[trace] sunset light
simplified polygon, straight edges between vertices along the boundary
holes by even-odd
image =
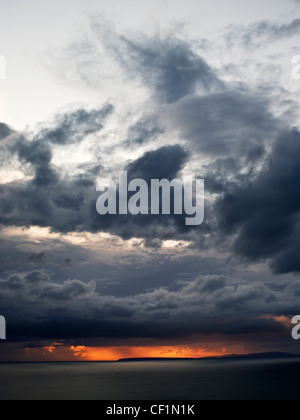
[[[0,11],[0,400],[88,400],[105,401],[98,413],[101,418],[123,415],[142,420],[149,415],[201,414],[200,400],[263,400],[299,399],[300,349],[300,0],[1,0]],[[145,407],[135,401],[151,401]]]

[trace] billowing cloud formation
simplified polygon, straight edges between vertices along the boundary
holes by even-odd
[[[234,247],[236,253],[253,260],[264,258],[272,258],[271,264],[273,269],[278,272],[300,271],[300,267],[298,255],[300,198],[299,193],[299,170],[300,134],[297,129],[290,132],[285,132],[280,135],[265,166],[254,180],[246,179],[231,183],[227,187],[223,197],[218,204],[218,210],[220,218],[220,226],[224,233],[239,232]]]
[[[245,328],[251,331],[281,331],[283,326],[268,318],[268,314],[288,315],[296,310],[298,303],[298,297],[293,295],[300,290],[299,282],[288,288],[283,295],[271,286],[258,283],[248,284],[242,281],[231,282],[223,276],[214,276],[200,277],[180,288],[177,292],[163,288],[130,297],[118,298],[111,296],[102,296],[95,291],[97,285],[93,282],[85,283],[78,280],[68,280],[61,284],[54,283],[48,274],[38,271],[14,274],[0,280],[1,290],[1,307],[9,322],[10,328],[10,336],[16,339],[23,337],[62,338],[97,338],[137,338],[146,337],[157,338],[161,337],[178,338],[194,334],[218,333],[223,334],[242,334],[246,332]]]
[[[88,111],[84,109],[79,109],[69,114],[63,115],[57,115],[54,128],[42,129],[35,138],[34,141],[38,143],[41,142],[43,143],[48,142],[52,144],[63,145],[70,143],[75,143],[80,141],[90,134],[98,132],[103,128],[104,119],[113,111],[113,107],[110,103],[99,110]]]
[[[24,182],[20,181],[3,185],[0,192],[2,213],[0,221],[3,226],[33,226],[48,227],[55,231],[63,233],[74,232],[96,232],[107,231],[128,239],[135,237],[153,238],[154,231],[160,230],[159,237],[171,238],[177,235],[171,218],[167,225],[161,217],[152,217],[112,216],[102,217],[97,214],[95,205],[97,198],[95,177],[93,175],[66,177],[52,165],[52,148],[48,140],[42,137],[38,140],[29,141],[23,138],[15,144],[14,149],[20,158],[30,164],[35,176],[30,180]],[[180,145],[164,147],[152,152],[147,153],[127,167],[130,176],[151,179],[152,177],[172,179],[178,175],[187,159],[187,153]],[[177,219],[180,223],[185,221]]]
[[[259,96],[255,96],[251,95],[247,92],[243,93],[238,91],[228,91],[216,94],[212,94],[208,96],[190,96],[183,99],[168,109],[169,126],[179,130],[182,137],[190,142],[193,149],[210,156],[221,156],[228,155],[232,157],[246,156],[250,155],[254,156],[258,153],[262,153],[264,148],[264,143],[270,139],[274,134],[279,124],[272,115],[265,100]]]
[[[13,133],[13,130],[5,124],[4,123],[0,123],[0,140],[7,138],[7,137]]]
[[[158,121],[158,116],[152,115],[147,115],[141,119],[135,124],[130,127],[128,131],[128,139],[126,144],[129,146],[140,145],[149,141],[156,139],[159,135],[165,133],[162,127]]]
[[[174,37],[160,37],[150,38],[145,36],[132,40],[124,36],[117,35],[110,26],[96,23],[93,27],[95,33],[100,37],[110,53],[129,74],[142,79],[144,83],[152,89],[159,101],[165,104],[173,103],[186,96],[193,93],[198,89],[207,92],[217,89],[221,89],[223,85],[214,72],[206,62],[194,52],[191,46],[187,43]]]
[[[22,165],[26,164],[25,168],[30,176],[30,180],[22,181],[22,180],[7,184],[1,186],[0,194],[3,200],[1,223],[7,226],[27,226],[34,225],[48,227],[59,230],[68,229],[65,225],[71,223],[76,229],[74,217],[83,205],[85,188],[90,188],[93,183],[88,177],[88,170],[85,177],[78,176],[71,180],[66,177],[61,168],[55,168],[52,162],[54,145],[65,145],[82,141],[87,136],[101,131],[103,127],[103,122],[112,110],[112,105],[106,105],[101,110],[86,111],[81,109],[66,115],[57,117],[54,128],[43,129],[31,140],[19,135],[12,145],[8,144],[5,151],[12,156],[16,155]],[[77,224],[81,223],[77,217]],[[99,166],[95,166],[96,171]],[[68,214],[68,210],[73,214]]]
[[[82,141],[87,135],[99,132],[103,127],[103,121],[111,112],[113,108],[110,104],[99,110],[93,110],[89,112],[85,110],[81,109],[69,114],[58,116],[54,128],[46,129],[42,129],[34,138],[30,143],[27,139],[22,139],[16,144],[15,149],[21,161],[31,164],[35,171],[35,178],[34,182],[39,188],[58,181],[57,175],[51,166],[52,152],[53,145],[65,145]]]
[[[179,145],[173,146],[166,146],[155,151],[148,152],[143,156],[132,163],[127,167],[129,177],[132,179],[137,178],[145,179],[148,183],[150,179],[163,179],[165,178],[171,180],[175,178],[186,162],[189,154]]]
[[[83,142],[86,137],[100,133],[104,128],[105,121],[112,115],[113,106],[109,104],[97,110],[88,111],[81,109],[57,116],[51,127],[41,127],[32,139],[16,135],[13,144],[4,146],[4,152],[17,157],[19,164],[24,166],[30,179],[5,184],[0,187],[0,223],[5,226],[41,226],[61,233],[76,232],[108,232],[126,239],[142,238],[148,246],[160,246],[163,240],[186,240],[197,246],[204,246],[200,236],[206,233],[207,244],[214,246],[224,232],[229,236],[239,233],[232,251],[241,256],[256,260],[277,257],[271,263],[274,270],[278,272],[300,271],[292,252],[297,236],[297,204],[293,196],[293,190],[283,184],[285,178],[277,179],[279,175],[275,173],[280,157],[288,169],[295,168],[288,183],[293,185],[297,176],[297,165],[293,162],[299,151],[293,149],[298,143],[296,130],[289,135],[279,134],[289,130],[287,120],[273,116],[271,109],[271,100],[258,91],[251,94],[247,86],[222,84],[216,74],[194,50],[192,45],[175,38],[141,37],[134,42],[109,30],[107,39],[103,40],[103,27],[94,24],[94,32],[109,49],[126,74],[141,77],[158,97],[157,110],[148,111],[136,122],[124,130],[120,148],[126,153],[132,147],[140,147],[140,157],[121,162],[116,171],[116,164],[109,166],[107,155],[114,154],[115,146],[106,145],[103,157],[107,165],[101,168],[101,160],[83,168],[81,172],[74,170],[72,175],[66,174],[63,167],[58,167],[53,164],[54,151],[59,147],[67,147]],[[99,216],[95,209],[97,194],[95,190],[96,178],[102,173],[116,177],[119,170],[127,169],[131,178],[142,178],[148,181],[152,178],[162,178],[173,179],[180,176],[181,172],[189,169],[190,160],[195,162],[198,157],[200,163],[195,174],[206,179],[208,192],[214,194],[217,205],[209,205],[205,224],[199,229],[185,229],[183,217],[139,216]],[[162,132],[167,137],[176,135],[177,141],[160,147],[152,144]],[[8,127],[1,125],[4,137],[12,133]],[[264,160],[274,162],[266,169],[263,165]],[[149,144],[148,149],[144,149],[144,143]]]
[[[93,35],[84,57],[93,51],[88,64],[100,55],[102,61],[114,59],[123,79],[143,86],[143,92],[136,104],[132,98],[115,98],[105,105],[88,110],[84,107],[57,115],[51,123],[38,126],[33,133],[16,133],[4,123],[0,125],[1,170],[0,199],[0,223],[9,238],[0,239],[5,251],[0,260],[0,312],[7,317],[11,340],[70,339],[174,338],[179,341],[184,337],[207,334],[228,335],[254,333],[289,334],[285,323],[277,321],[298,312],[300,288],[298,279],[272,275],[300,272],[297,252],[299,241],[299,178],[300,134],[283,108],[291,105],[291,94],[286,86],[276,91],[276,101],[259,73],[259,84],[246,80],[233,81],[234,74],[222,79],[219,63],[207,60],[199,44],[172,36],[121,36],[105,25],[93,24]],[[203,226],[187,228],[182,216],[100,216],[96,210],[96,183],[100,177],[117,179],[120,170],[127,170],[130,178],[179,178],[185,175],[206,178],[206,217]],[[298,32],[298,21],[286,25],[257,24],[245,34],[244,44],[253,44],[262,38],[275,37],[275,26],[283,39]],[[45,229],[49,240],[10,238],[12,227],[29,228],[35,226]],[[244,272],[236,274],[234,263],[245,262]],[[97,66],[91,77],[97,76],[101,66]],[[265,262],[270,263],[273,273],[268,272]],[[99,43],[107,55],[98,53]],[[83,81],[90,79],[88,71]],[[92,235],[105,232],[111,235]]]

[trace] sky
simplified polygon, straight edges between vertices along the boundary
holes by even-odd
[[[299,113],[300,81],[293,78],[292,58],[300,54],[300,2],[296,0],[184,0],[83,0],[12,0],[1,5],[0,26],[0,55],[6,60],[6,78],[0,82],[0,315],[6,316],[8,340],[0,342],[0,361],[66,361],[116,360],[129,357],[199,357],[260,352],[300,352],[299,342],[291,338],[291,318],[300,313],[300,261],[298,254],[300,239],[300,128]],[[117,180],[119,172],[125,169],[132,178],[153,179],[195,178],[205,180],[205,222],[200,226],[185,226],[185,217],[178,215],[98,215],[96,183],[105,178]]]

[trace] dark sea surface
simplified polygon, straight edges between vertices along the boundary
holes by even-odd
[[[16,364],[0,364],[0,400],[153,400],[259,400],[263,399],[272,400],[298,400],[300,385],[300,359],[272,359],[268,360],[224,360],[180,361],[132,362],[116,363],[70,363]]]

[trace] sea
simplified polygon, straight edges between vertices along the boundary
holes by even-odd
[[[31,363],[0,364],[0,400],[81,400],[116,401],[120,400],[161,401],[170,400],[174,401],[231,400],[298,400],[300,385],[300,359],[288,358],[289,359],[237,360],[204,360],[98,363]]]

